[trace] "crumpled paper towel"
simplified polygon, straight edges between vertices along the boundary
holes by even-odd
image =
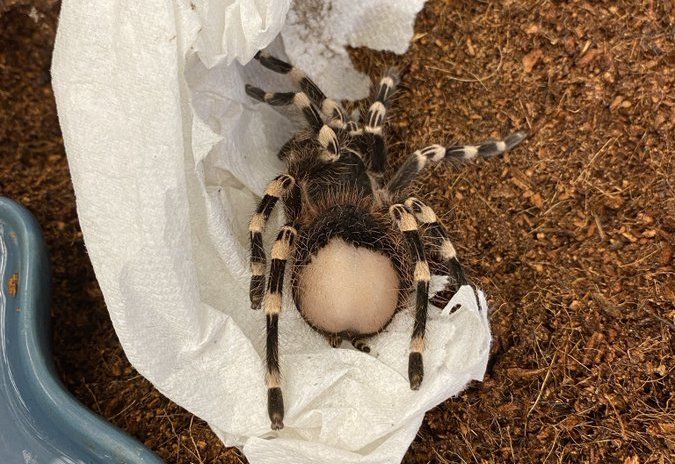
[[[407,355],[412,323],[411,313],[399,313],[385,332],[373,339],[371,356],[349,348],[333,349],[306,325],[288,300],[280,321],[280,349],[286,407],[285,429],[270,432],[264,381],[264,313],[248,309],[247,222],[266,183],[284,168],[274,155],[295,128],[291,121],[268,107],[251,101],[243,92],[245,81],[277,89],[290,84],[249,59],[265,45],[305,67],[333,97],[363,97],[369,81],[352,69],[343,46],[365,46],[403,52],[412,36],[414,18],[424,1],[358,0],[296,2],[264,0],[89,0],[64,0],[53,60],[53,82],[84,238],[116,331],[131,363],[166,396],[207,421],[226,444],[240,447],[251,463],[390,463],[400,461],[419,427],[426,411],[484,375],[491,340],[484,296],[478,309],[471,288],[463,287],[445,309],[430,308],[424,381],[419,391],[410,391],[407,376]],[[463,308],[449,315],[456,302]]]

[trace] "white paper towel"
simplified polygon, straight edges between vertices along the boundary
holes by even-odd
[[[410,391],[407,376],[407,354],[413,317],[401,312],[384,333],[371,340],[371,356],[348,348],[333,349],[305,324],[293,306],[287,303],[280,321],[280,351],[286,409],[285,428],[279,432],[270,432],[264,381],[264,313],[248,309],[247,222],[266,183],[284,168],[274,154],[295,128],[293,123],[267,106],[252,102],[243,91],[245,81],[279,89],[289,84],[256,63],[246,64],[255,52],[279,36],[270,49],[286,53],[309,72],[334,97],[362,97],[367,92],[368,80],[352,70],[344,45],[365,46],[404,52],[411,37],[414,18],[424,1],[358,0],[297,2],[264,0],[143,0],[64,0],[53,60],[53,82],[84,238],[116,331],[131,363],[166,396],[207,421],[226,444],[240,446],[251,463],[399,463],[428,409],[462,390],[471,379],[482,379],[491,342],[485,300],[480,311],[468,286],[462,289],[444,310],[430,309],[424,381],[419,391]],[[459,302],[464,307],[449,316],[449,309]]]

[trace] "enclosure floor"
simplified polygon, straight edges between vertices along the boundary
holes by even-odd
[[[359,50],[353,53],[359,67],[375,78],[390,64],[404,68],[403,86],[391,110],[390,139],[393,166],[400,165],[405,154],[430,143],[475,142],[526,127],[533,136],[508,156],[457,168],[441,166],[428,170],[419,181],[419,194],[444,218],[471,277],[489,294],[494,340],[489,368],[483,383],[474,383],[462,394],[429,412],[404,462],[671,462],[675,447],[674,384],[673,233],[675,229],[673,183],[673,135],[675,131],[673,11],[659,1],[630,2],[470,1],[431,1],[418,18],[412,46],[404,57]],[[246,462],[238,451],[224,448],[205,423],[166,399],[130,366],[113,330],[82,239],[50,84],[50,58],[59,5],[52,1],[33,2],[13,0],[0,7],[0,193],[20,201],[34,213],[42,224],[53,262],[54,289],[52,309],[56,363],[65,385],[84,403],[149,446],[169,463]]]

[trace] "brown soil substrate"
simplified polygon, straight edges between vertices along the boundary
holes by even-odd
[[[388,64],[404,68],[403,86],[391,113],[391,149],[394,166],[399,166],[405,153],[431,143],[478,141],[524,127],[533,135],[522,146],[504,157],[457,168],[437,167],[422,175],[419,193],[446,221],[469,273],[489,294],[494,342],[486,379],[430,412],[405,459],[405,463],[450,462],[672,462],[675,451],[675,414],[673,410],[674,328],[673,234],[675,227],[673,136],[675,132],[674,7],[665,2],[484,2],[431,0],[417,20],[414,42],[404,57],[359,50],[353,52],[359,67],[376,78]],[[22,202],[36,215],[43,227],[53,262],[53,319],[55,359],[62,380],[82,402],[149,446],[169,463],[245,463],[239,451],[224,448],[205,423],[166,399],[130,366],[115,335],[83,243],[50,84],[49,66],[58,13],[56,1],[12,1],[0,5],[0,193]]]

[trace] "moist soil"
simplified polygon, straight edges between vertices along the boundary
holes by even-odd
[[[491,462],[672,462],[675,451],[674,372],[675,289],[673,262],[675,221],[673,148],[675,129],[675,5],[660,1],[584,2],[430,1],[418,17],[410,50],[402,56],[359,49],[352,52],[357,67],[375,79],[391,64],[403,70],[402,86],[392,108],[388,131],[393,168],[399,166],[408,152],[432,143],[475,142],[525,128],[532,136],[506,156],[458,167],[440,166],[427,170],[418,181],[419,195],[443,217],[470,276],[489,295],[494,340],[486,378],[428,413],[404,463]],[[50,62],[60,3],[14,0],[0,4],[0,193],[23,203],[36,215],[43,228],[53,264],[52,326],[55,361],[61,380],[80,401],[150,447],[169,463],[246,463],[239,451],[224,447],[204,422],[165,398],[128,363],[112,327],[83,242],[50,83]]]

